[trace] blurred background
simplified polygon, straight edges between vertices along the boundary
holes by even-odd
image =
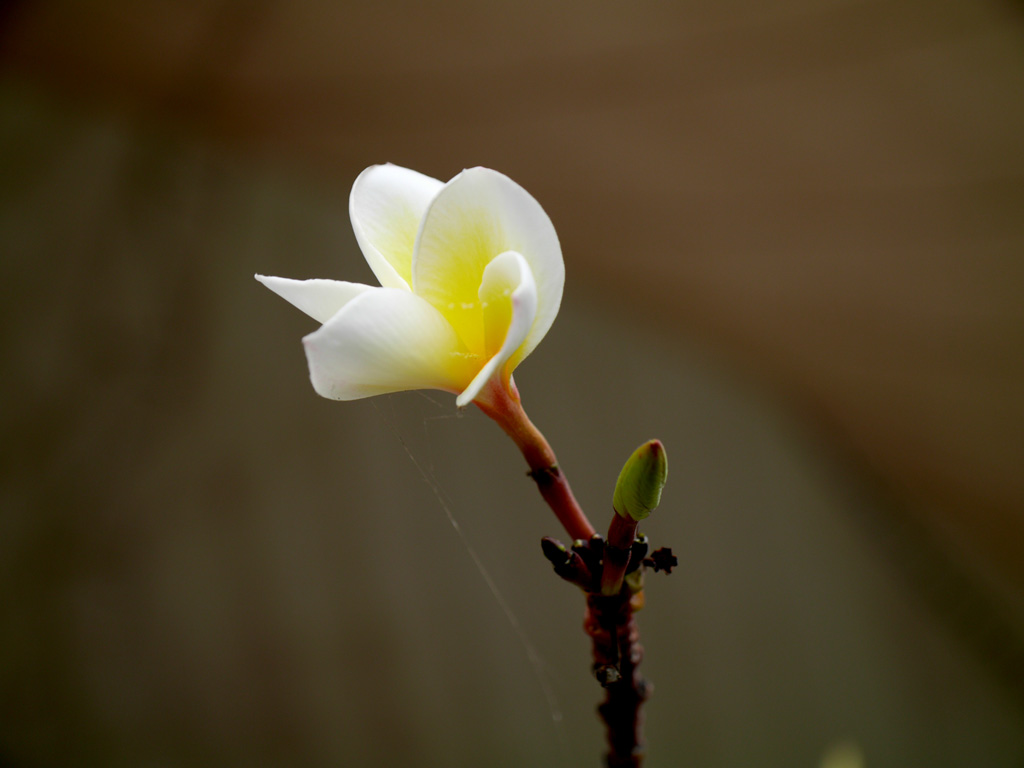
[[[372,281],[347,222],[347,191],[363,167],[388,160],[443,179],[478,163],[504,171],[530,191],[551,215],[562,241],[568,275],[562,312],[547,339],[516,373],[524,401],[599,527],[607,525],[612,487],[621,463],[641,440],[659,436],[670,451],[670,484],[645,532],[681,557],[675,573],[650,577],[641,627],[654,694],[648,706],[649,766],[820,766],[839,754],[880,766],[1024,766],[1024,12],[1011,0],[827,0],[648,2],[352,2],[253,0],[22,2],[2,4],[0,49],[0,764],[15,766],[597,766],[602,745],[578,592],[552,576],[538,539],[559,533],[512,445],[489,420],[443,393],[406,393],[346,404],[318,399],[309,385],[300,338],[316,324],[253,281],[253,273]],[[477,568],[476,553],[527,637],[525,644]]]

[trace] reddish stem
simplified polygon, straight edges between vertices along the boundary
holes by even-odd
[[[481,410],[498,424],[520,449],[530,468],[530,475],[535,481],[542,496],[572,539],[581,539],[587,541],[595,534],[595,530],[574,497],[567,479],[557,465],[557,458],[545,438],[529,419],[522,407],[518,392],[511,380],[505,384],[495,377],[474,401]]]
[[[631,549],[634,541],[637,528],[637,521],[614,512],[604,550],[604,562],[601,583],[601,593],[605,596],[617,595],[621,590],[626,570],[630,560]]]

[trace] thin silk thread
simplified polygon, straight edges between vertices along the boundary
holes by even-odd
[[[542,658],[467,537],[454,515],[442,489],[433,474],[432,468],[428,471],[414,454],[392,420],[388,419],[371,399],[376,410],[398,441],[425,483],[429,486],[450,524],[455,531],[492,595],[498,604],[523,648],[541,688],[557,731],[563,751],[567,750],[566,736],[562,724],[563,715],[556,696],[549,682]],[[426,432],[427,421],[442,418],[461,418],[457,413],[443,416],[424,417],[424,428]],[[444,406],[431,398],[423,397],[439,408]]]

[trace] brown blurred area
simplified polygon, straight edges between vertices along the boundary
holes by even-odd
[[[266,765],[271,766],[596,766],[600,741],[577,594],[551,576],[536,541],[557,532],[500,431],[441,392],[335,404],[312,395],[299,342],[311,322],[252,281],[252,272],[371,281],[347,222],[347,188],[365,165],[389,160],[444,179],[478,163],[507,172],[543,204],[560,232],[567,268],[566,300],[552,333],[516,374],[529,412],[554,445],[582,501],[602,525],[618,465],[641,440],[659,436],[670,450],[671,482],[647,533],[680,552],[680,569],[651,581],[641,625],[656,693],[649,706],[650,766],[816,765],[831,746],[849,740],[875,766],[1024,765],[1024,14],[1015,2],[796,0],[773,3],[231,2],[8,3],[0,15],[0,341],[4,358],[0,412],[0,761],[14,766]],[[453,513],[540,655],[564,717],[558,722],[523,646],[444,512]]]

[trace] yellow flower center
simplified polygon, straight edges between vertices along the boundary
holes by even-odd
[[[498,223],[483,209],[462,209],[452,212],[431,228],[430,239],[421,243],[421,252],[427,256],[417,267],[414,290],[433,305],[446,317],[470,352],[486,361],[500,349],[511,320],[511,293],[516,286],[500,280],[481,291],[484,270],[493,259],[508,248]]]

